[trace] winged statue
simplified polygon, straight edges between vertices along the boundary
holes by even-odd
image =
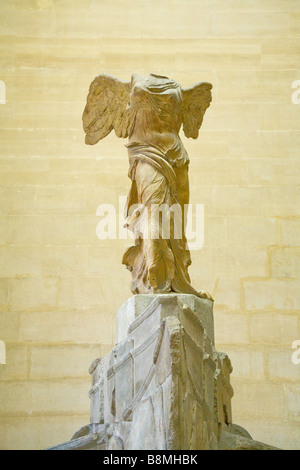
[[[159,217],[160,208],[178,206],[184,211],[184,205],[189,203],[189,182],[188,178],[189,158],[179,135],[181,126],[186,137],[197,138],[206,109],[210,106],[212,84],[205,82],[197,83],[188,88],[183,88],[175,81],[167,77],[154,74],[143,77],[133,73],[130,81],[123,81],[106,74],[100,74],[90,85],[87,101],[83,114],[83,127],[86,135],[85,142],[89,145],[94,145],[114,130],[117,137],[128,138],[129,172],[131,186],[126,205],[126,225],[134,234],[135,244],[126,250],[122,262],[132,273],[131,289],[134,294],[157,293],[181,293],[192,294],[213,300],[207,292],[195,290],[191,285],[188,269],[191,259],[185,234],[185,221],[182,217],[181,236],[176,236],[176,223],[173,211],[169,211],[170,227],[168,235],[164,235],[161,217]],[[148,235],[151,226],[151,236]]]

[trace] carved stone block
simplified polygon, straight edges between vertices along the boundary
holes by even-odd
[[[231,363],[227,355],[216,351],[214,343],[212,301],[191,295],[181,294],[162,295],[136,295],[123,305],[117,314],[117,332],[118,342],[108,355],[93,362],[90,368],[92,378],[91,401],[91,424],[79,431],[70,442],[57,447],[62,449],[71,448],[89,449],[134,450],[205,450],[223,448],[247,448],[269,448],[252,440],[246,431],[232,424],[231,400],[233,395],[233,390],[230,384]]]

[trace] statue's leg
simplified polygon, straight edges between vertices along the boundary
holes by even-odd
[[[139,218],[134,223],[133,231],[140,234],[137,244],[126,251],[123,260],[132,273],[132,292],[137,293],[156,293],[171,292],[188,293],[207,298],[210,296],[204,292],[198,293],[191,285],[187,267],[191,264],[190,254],[186,242],[184,231],[184,219],[183,224],[182,236],[180,239],[175,238],[171,225],[169,238],[163,237],[162,222],[162,217],[156,215],[161,212],[163,203],[170,206],[178,202],[182,208],[189,202],[188,179],[188,165],[174,170],[178,179],[178,197],[172,196],[166,179],[162,173],[152,165],[139,160],[136,168],[135,179],[137,194],[137,202],[144,206]]]
[[[171,287],[176,291],[195,294],[202,298],[206,298],[213,300],[210,294],[205,291],[200,291],[196,292],[190,284],[190,278],[188,272],[188,268],[191,263],[191,259],[186,240],[185,233],[187,218],[187,210],[184,210],[184,205],[189,204],[189,186],[188,171],[189,167],[187,162],[186,164],[180,167],[173,167],[177,178],[177,185],[179,201],[182,208],[182,215],[183,213],[182,222],[183,223],[182,230],[183,238],[177,242],[176,240],[172,241],[172,248],[176,261],[176,276],[175,276]]]
[[[173,167],[177,180],[177,186],[179,201],[178,201],[181,206],[183,218],[182,216],[182,233],[184,238],[186,223],[187,212],[184,207],[185,205],[189,204],[189,184],[188,171],[189,167],[187,162],[186,164],[180,167]]]
[[[144,205],[145,209],[141,215],[140,225],[143,237],[143,250],[145,262],[145,269],[144,273],[145,277],[146,289],[150,292],[168,292],[171,288],[171,281],[174,275],[174,258],[171,250],[169,246],[169,240],[163,239],[160,214],[161,205],[166,203],[169,190],[166,179],[160,171],[150,164],[143,162],[139,162],[136,169],[135,178],[138,195],[138,202]]]
[[[187,163],[182,166],[178,167],[175,167],[174,165],[173,169],[176,175],[177,181],[177,187],[178,191],[179,201],[181,205],[188,204],[189,202],[189,187],[188,168],[188,163]]]

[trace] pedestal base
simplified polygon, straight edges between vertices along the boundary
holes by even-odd
[[[128,300],[118,311],[116,330],[117,344],[106,357],[95,360],[90,369],[92,377],[92,388],[90,392],[91,406],[91,424],[79,431],[70,442],[57,447],[54,449],[177,450],[213,450],[231,448],[270,448],[252,440],[246,431],[232,424],[231,401],[233,391],[230,382],[231,364],[227,355],[216,351],[214,343],[213,304],[210,300],[204,300],[192,295],[177,294],[163,295],[137,295]]]

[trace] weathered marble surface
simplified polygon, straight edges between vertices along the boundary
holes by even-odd
[[[172,294],[149,294],[135,295],[128,299],[120,308],[117,313],[116,326],[116,343],[122,342],[127,336],[128,329],[133,321],[138,317],[144,318],[149,312],[152,308],[160,305],[164,305],[163,309],[159,309],[161,315],[167,316],[174,315],[178,317],[180,310],[186,306],[192,310],[197,318],[201,321],[211,342],[214,343],[214,330],[213,305],[211,301],[207,299],[201,299],[195,295],[185,294]],[[156,315],[150,317],[150,322],[155,321]],[[151,309],[147,310],[151,304]]]
[[[123,81],[106,74],[101,74],[91,82],[83,115],[83,125],[86,136],[85,140],[88,145],[93,145],[105,137],[114,129],[118,137],[128,138],[129,176],[132,182],[126,205],[126,226],[134,235],[135,243],[125,251],[122,262],[132,274],[131,291],[135,294],[160,293],[170,292],[192,294],[205,298],[212,298],[207,292],[195,290],[191,285],[188,269],[191,263],[190,253],[186,242],[185,230],[186,226],[185,207],[189,202],[189,157],[179,135],[181,126],[186,137],[197,138],[206,110],[210,105],[212,84],[205,82],[199,82],[188,88],[183,88],[175,81],[165,76],[150,74],[145,78],[133,73],[130,81]]]
[[[246,431],[232,423],[231,400],[234,392],[230,384],[231,363],[227,355],[216,351],[213,334],[213,302],[190,295],[153,295],[136,296],[127,301],[120,309],[117,316],[117,337],[119,341],[107,356],[95,360],[90,368],[92,387],[89,394],[91,401],[91,424],[78,431],[70,442],[55,448],[62,450],[69,449],[154,450],[181,450],[256,449],[270,448],[253,440]]]

